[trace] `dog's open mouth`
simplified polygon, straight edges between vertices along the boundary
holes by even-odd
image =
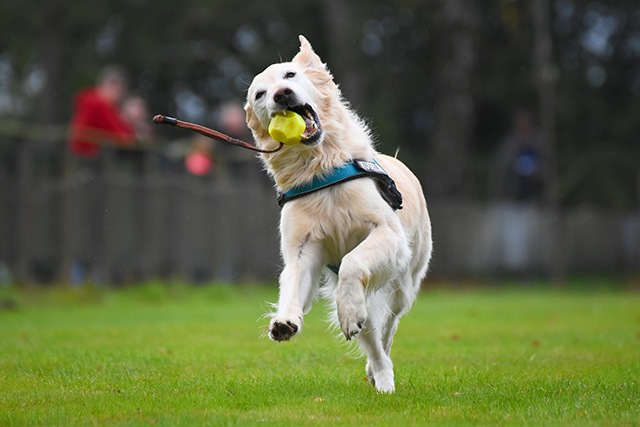
[[[319,142],[322,134],[322,131],[319,119],[317,114],[309,104],[293,107],[289,107],[288,109],[302,116],[305,122],[306,126],[305,130],[302,136],[301,142],[308,145],[313,145]]]

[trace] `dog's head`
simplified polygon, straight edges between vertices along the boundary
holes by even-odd
[[[319,57],[313,50],[306,38],[300,36],[300,49],[291,62],[274,64],[268,67],[254,78],[248,90],[247,101],[245,105],[247,123],[252,132],[259,146],[277,145],[269,135],[267,129],[274,114],[285,110],[289,110],[297,113],[305,119],[306,127],[301,142],[309,146],[313,146],[322,143],[324,136],[324,131],[322,125],[322,119],[328,106],[336,91],[336,86],[330,73]]]

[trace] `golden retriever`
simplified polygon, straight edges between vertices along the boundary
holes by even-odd
[[[284,146],[280,151],[260,156],[279,193],[283,194],[329,175],[335,170],[354,160],[376,161],[391,179],[402,198],[402,205],[392,203],[376,178],[368,176],[343,182],[290,200],[282,208],[280,223],[281,253],[285,264],[279,279],[279,299],[271,318],[268,332],[271,339],[284,342],[302,330],[304,314],[309,311],[317,295],[323,294],[335,308],[334,317],[347,340],[355,337],[367,356],[366,370],[367,378],[379,392],[390,393],[395,391],[393,365],[389,355],[399,318],[409,310],[415,299],[428,268],[432,248],[431,227],[425,199],[419,181],[398,159],[377,153],[369,129],[344,100],[328,69],[304,37],[300,36],[300,50],[291,61],[271,65],[255,77],[249,87],[245,106],[247,123],[259,148],[272,149],[279,145],[268,134],[268,126],[274,114],[286,110],[295,111],[304,117],[306,128],[300,144]]]

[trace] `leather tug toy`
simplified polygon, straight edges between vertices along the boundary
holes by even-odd
[[[157,124],[166,124],[194,131],[200,134],[213,139],[261,153],[274,153],[280,150],[284,145],[281,141],[277,148],[271,150],[261,149],[253,145],[220,132],[206,127],[204,126],[180,120],[172,117],[161,115],[157,115],[153,118],[153,122]]]

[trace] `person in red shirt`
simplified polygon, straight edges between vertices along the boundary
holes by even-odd
[[[120,106],[128,92],[126,73],[121,67],[112,65],[104,68],[98,76],[95,87],[83,89],[75,97],[73,114],[70,121],[70,134],[68,145],[70,155],[68,172],[82,185],[77,193],[69,197],[67,209],[68,215],[66,219],[77,231],[69,240],[68,278],[72,284],[80,284],[86,281],[104,283],[112,281],[114,260],[108,258],[107,243],[107,217],[106,210],[109,186],[107,180],[108,168],[114,168],[113,156],[109,155],[130,147],[136,140],[135,130],[121,112]]]
[[[127,81],[125,72],[119,66],[109,66],[104,68],[98,77],[96,86],[82,90],[76,95],[74,103],[74,110],[70,125],[70,135],[69,148],[72,154],[85,158],[94,158],[99,155],[102,144],[112,143],[117,147],[127,146],[133,144],[135,140],[135,132],[132,126],[122,117],[119,104],[127,94]]]

